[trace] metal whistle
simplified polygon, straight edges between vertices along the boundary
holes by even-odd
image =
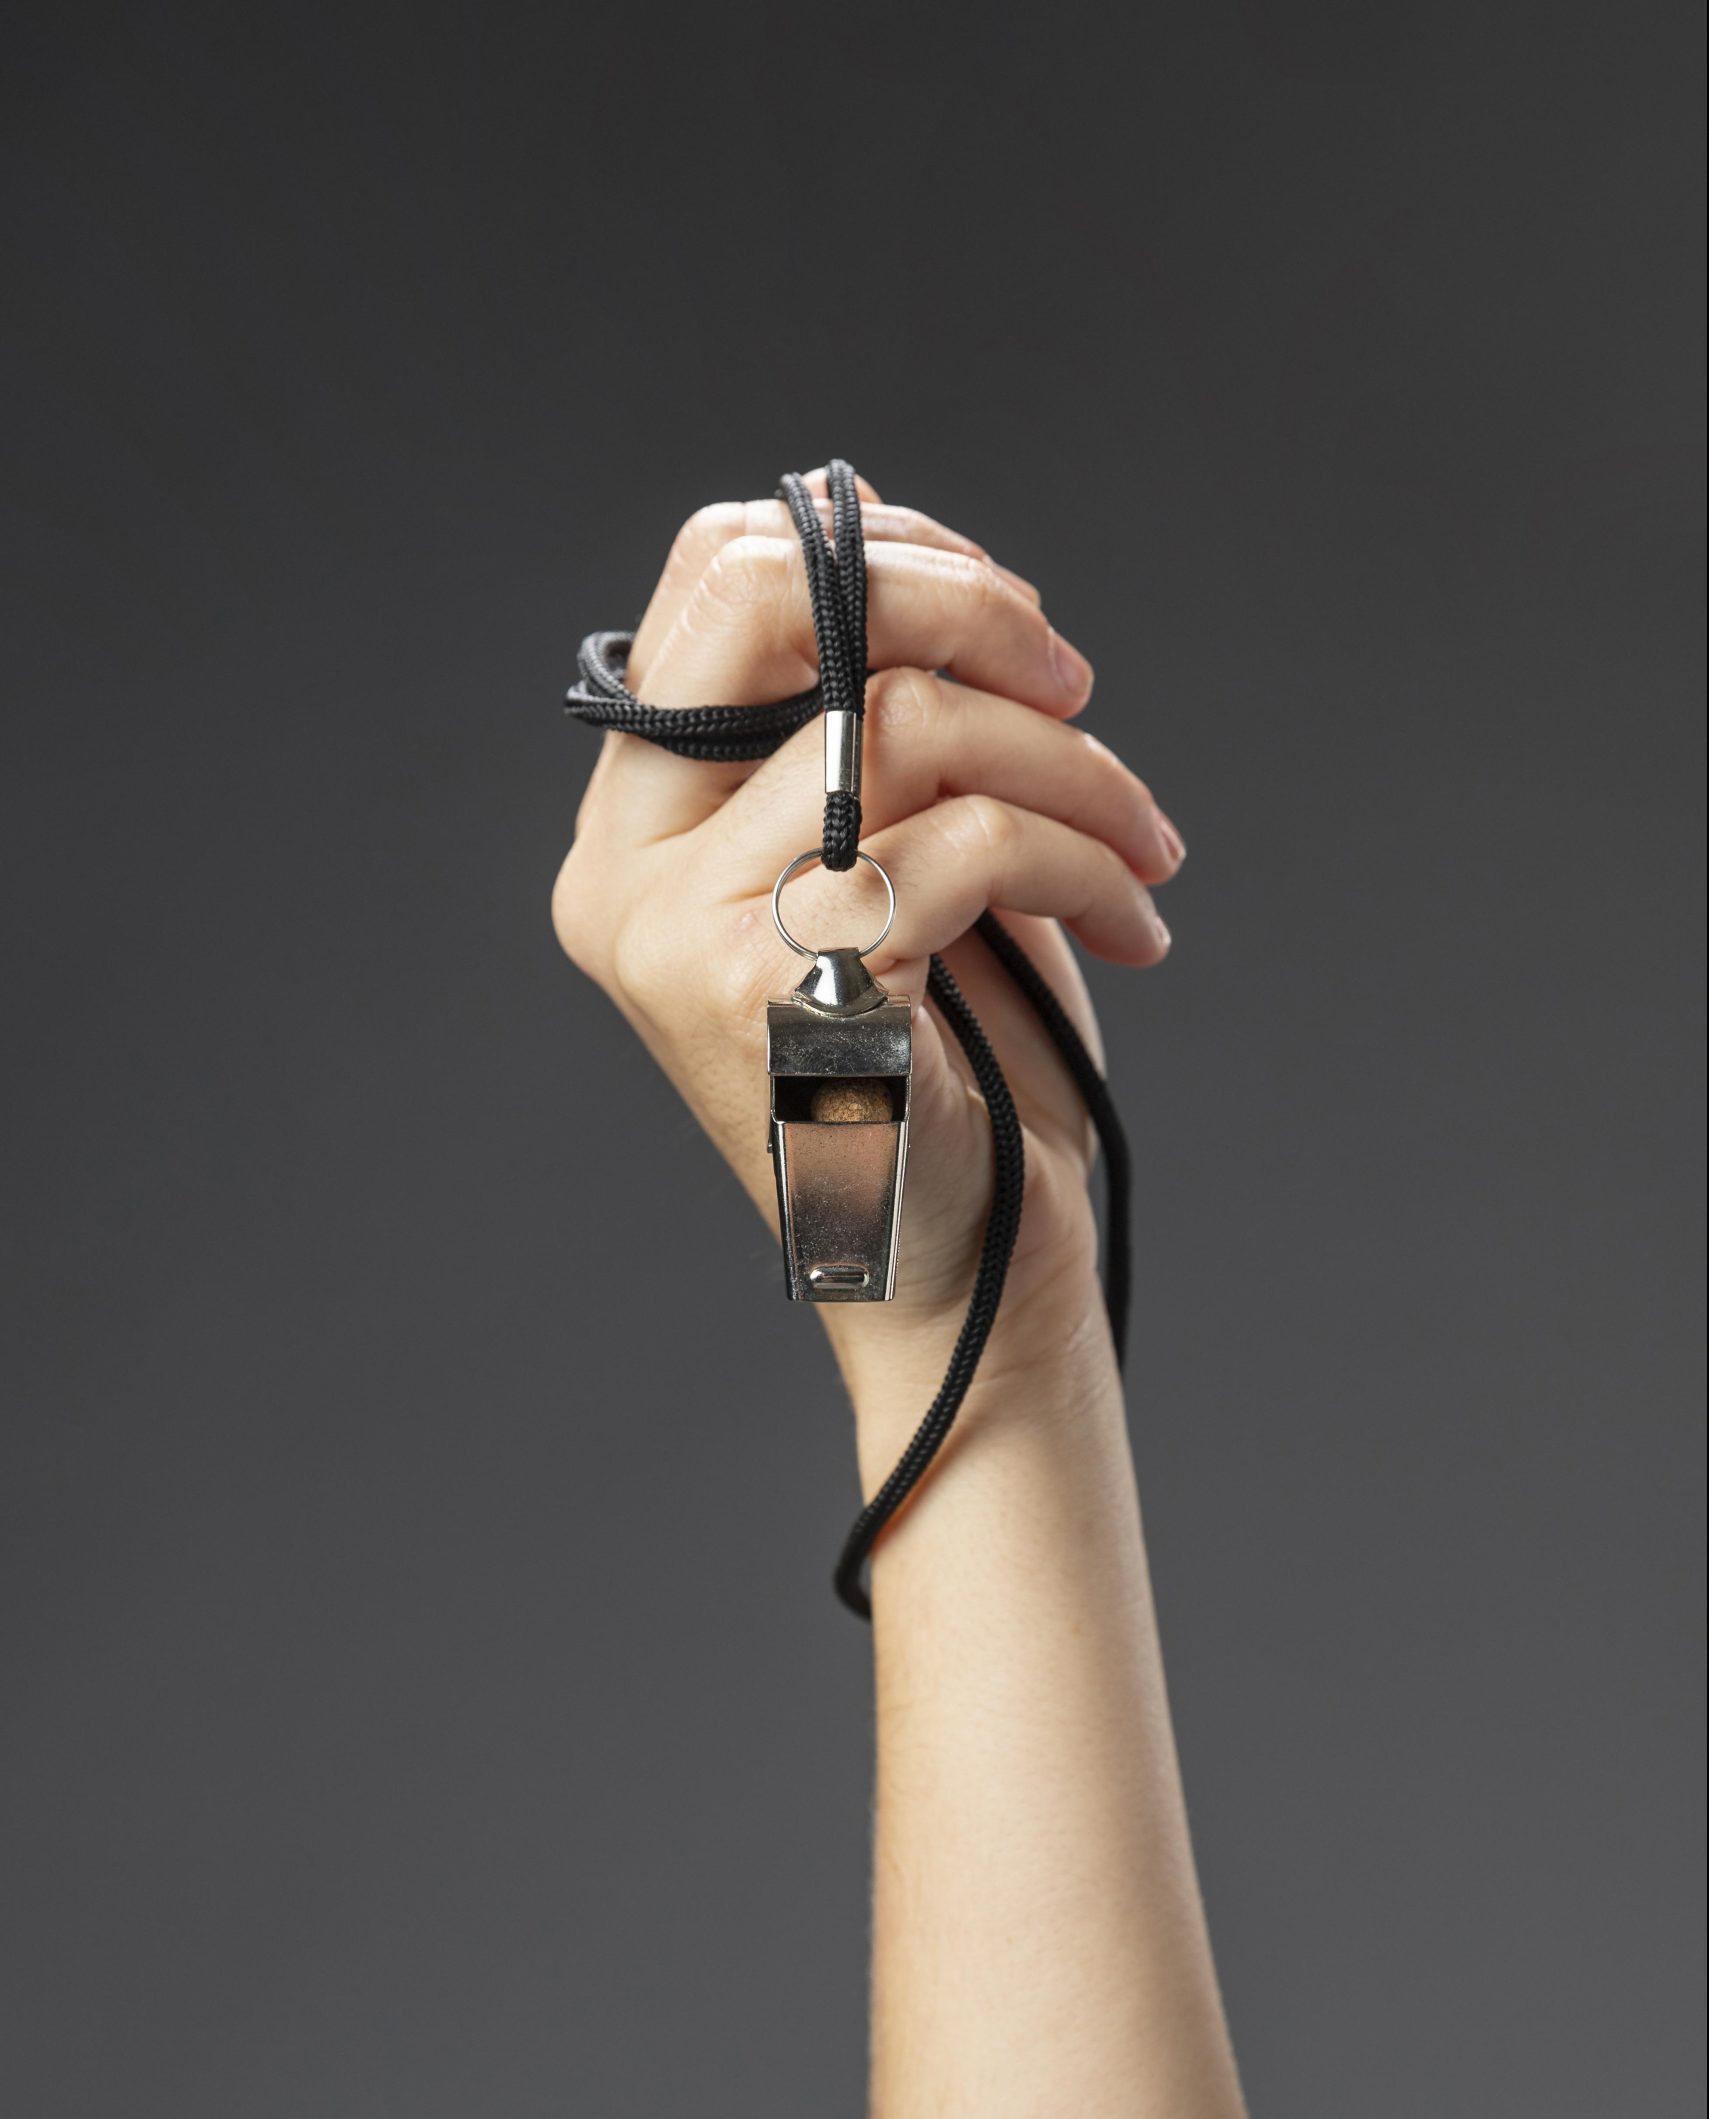
[[[771,1152],[777,1187],[787,1294],[791,1300],[821,1302],[885,1301],[894,1294],[908,1131],[911,1078],[911,1002],[879,985],[854,947],[810,951],[785,929],[777,903],[784,881],[812,856],[804,856],[781,876],[772,903],[780,934],[798,953],[812,958],[811,968],[793,991],[766,1004]]]

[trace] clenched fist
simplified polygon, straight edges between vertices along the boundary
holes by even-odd
[[[862,484],[870,616],[862,843],[895,880],[896,923],[869,966],[893,992],[922,1000],[929,954],[943,955],[998,1052],[1026,1131],[1027,1184],[1020,1236],[982,1374],[1024,1366],[1104,1329],[1087,1183],[1093,1147],[1082,1101],[1032,1009],[968,928],[989,906],[1011,927],[1097,1053],[1097,1028],[1063,928],[1107,960],[1155,965],[1170,945],[1150,891],[1176,873],[1185,848],[1146,787],[1107,747],[1072,724],[1092,691],[1092,668],[1047,622],[1038,592],[969,539],[908,508],[886,506]],[[823,739],[815,721],[757,765],[680,760],[630,734],[607,733],[554,894],[554,921],[565,952],[619,1005],[773,1225],[776,1194],[766,1154],[765,998],[790,987],[799,970],[774,933],[768,896],[781,868],[818,839]],[[633,645],[626,681],[645,702],[665,709],[779,700],[815,681],[815,638],[800,548],[781,500],[709,505],[680,531]],[[911,1141],[896,1302],[820,1309],[858,1406],[878,1394],[878,1377],[931,1370],[955,1335],[974,1269],[991,1179],[988,1123],[959,1049],[924,1006],[916,1006]],[[813,872],[789,889],[791,930],[825,945],[863,940],[883,923],[878,885],[864,866],[844,876]],[[830,522],[822,471],[807,481]]]

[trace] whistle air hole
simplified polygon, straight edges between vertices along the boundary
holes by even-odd
[[[900,1077],[806,1076],[774,1078],[774,1115],[781,1120],[829,1125],[897,1122],[904,1114],[906,1082]]]
[[[893,1114],[891,1097],[887,1085],[877,1078],[852,1078],[845,1080],[824,1080],[814,1088],[810,1106],[811,1118],[818,1123],[855,1123],[888,1122]]]

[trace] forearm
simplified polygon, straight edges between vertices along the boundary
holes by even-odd
[[[1203,1922],[1175,1758],[1119,1383],[1101,1330],[1043,1364],[993,1374],[977,1385],[932,1476],[881,1541],[873,1562],[878,1739],[873,1988],[873,2109],[876,2119],[1074,2113],[1079,2118],[1231,2119],[1242,2110]],[[905,1380],[892,1372],[881,1395],[858,1393],[863,1481],[870,1493],[894,1460]]]

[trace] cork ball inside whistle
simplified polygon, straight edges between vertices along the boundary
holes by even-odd
[[[893,1115],[890,1095],[884,1084],[870,1079],[824,1080],[813,1089],[810,1107],[812,1121],[820,1123],[857,1123],[889,1120]]]

